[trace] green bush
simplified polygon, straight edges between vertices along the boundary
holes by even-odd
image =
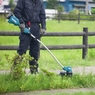
[[[70,14],[61,14],[61,20],[78,20],[78,17],[79,11],[75,9],[72,11],[68,13]],[[93,20],[91,21],[95,20],[95,15],[86,15],[80,12],[80,20]],[[95,9],[94,8],[92,14],[94,14],[95,13]],[[57,14],[54,19],[58,19],[57,16]]]
[[[94,14],[95,14],[95,8],[92,8],[91,13]]]

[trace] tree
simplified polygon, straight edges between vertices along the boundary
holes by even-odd
[[[56,1],[58,0],[48,0],[47,3],[47,8],[50,9],[55,9],[55,7],[56,7],[58,2]]]
[[[63,10],[64,12],[64,7],[62,5],[58,5],[56,8],[58,12],[58,20],[60,24],[60,22],[61,17]]]
[[[9,0],[9,5],[11,9],[12,12],[15,6],[14,1],[15,0]]]

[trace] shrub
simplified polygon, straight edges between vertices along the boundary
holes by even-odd
[[[91,13],[94,14],[95,14],[95,8],[92,8]]]

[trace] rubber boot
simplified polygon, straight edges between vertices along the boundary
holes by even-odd
[[[38,64],[36,60],[34,58],[33,60],[29,62],[30,70],[31,74],[35,74],[38,73]]]

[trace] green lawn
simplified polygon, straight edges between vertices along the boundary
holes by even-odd
[[[95,49],[89,49],[88,54],[88,58],[86,60],[82,60],[82,50],[80,49],[74,49],[70,50],[52,50],[53,53],[63,65],[69,65],[73,66],[84,65],[93,65],[94,63],[95,53]],[[94,32],[95,30],[95,22],[93,21],[81,21],[80,24],[77,24],[77,21],[61,21],[59,24],[57,20],[48,20],[46,21],[47,23],[47,28],[46,32],[83,32],[83,27],[88,27],[89,32]],[[74,36],[72,37],[68,36],[70,37],[65,36],[67,37],[62,36],[64,37],[42,37],[41,40],[45,45],[71,45],[82,44],[82,37],[76,37],[78,36],[74,37]],[[41,55],[39,61],[39,62],[41,66],[41,67],[50,68],[56,69],[56,66],[59,67],[58,65],[48,52],[46,51],[41,50]],[[0,45],[18,45],[19,43],[19,37],[8,37],[0,36]],[[0,22],[1,22],[0,25],[0,31],[19,31],[19,28],[18,27],[8,23],[6,20],[1,19]],[[2,51],[4,50],[0,51],[0,55],[1,63],[3,63],[0,67],[2,69],[7,68],[8,67],[9,69],[8,65],[6,68],[6,61],[5,62],[3,57],[7,52],[7,54],[12,55],[17,52],[15,51]],[[94,44],[95,37],[93,36],[94,37],[89,37],[88,42],[89,40],[89,44]]]
[[[80,87],[78,88],[85,87],[95,87],[95,75],[90,74],[88,75],[73,75],[73,77],[72,78],[68,77],[64,77],[64,78],[57,75],[46,75],[49,73],[44,73],[44,72],[34,76],[36,75],[30,76],[32,75],[27,75],[23,77],[19,80],[12,80],[12,79],[9,74],[1,74],[0,77],[0,93],[15,92],[28,91],[48,89],[54,89],[63,88],[61,89],[67,88],[71,88]],[[74,49],[70,50],[52,50],[52,52],[61,63],[65,66],[72,66],[73,69],[73,67],[82,66],[88,66],[95,65],[95,49],[89,49],[87,58],[83,60],[82,57],[82,50],[80,49]],[[47,32],[83,32],[83,27],[88,27],[89,32],[95,31],[95,22],[93,21],[81,21],[80,24],[77,24],[77,21],[62,21],[59,23],[55,20],[47,20]],[[41,41],[46,45],[65,45],[78,44],[82,44],[82,37],[66,37],[62,36],[64,37],[42,37]],[[41,50],[40,58],[38,62],[39,64],[39,68],[41,69],[45,68],[44,69],[49,71],[50,69],[59,70],[57,69],[61,70],[60,66],[58,64],[51,56],[46,50]],[[0,70],[5,69],[3,70],[7,69],[10,70],[12,63],[11,65],[11,61],[7,60],[6,61],[5,54],[8,54],[11,60],[16,53],[16,51],[12,51],[2,50],[0,52]],[[6,37],[0,36],[0,45],[18,45],[19,43],[18,37],[10,37],[4,36]],[[0,31],[19,31],[19,28],[10,24],[5,20],[1,18],[0,19]],[[94,44],[95,37],[89,37],[89,44]],[[73,95],[85,95],[85,93],[84,93],[78,92],[80,93],[70,94]],[[95,93],[93,92],[88,92],[90,93],[86,93],[86,95],[94,95]],[[58,94],[61,95],[61,94],[62,93]],[[27,53],[28,55],[28,50]],[[28,68],[28,63],[27,66]],[[31,84],[32,82],[32,86]],[[63,93],[62,95],[64,95]]]
[[[77,24],[77,21],[69,21],[65,20],[67,21],[61,21],[59,24],[58,21],[54,20],[52,20],[54,21],[50,20],[48,21],[47,22],[47,31],[60,32],[82,32],[83,31],[83,27],[88,27],[88,30],[91,31],[95,31],[95,25],[94,27],[95,21],[80,21],[80,24]]]

